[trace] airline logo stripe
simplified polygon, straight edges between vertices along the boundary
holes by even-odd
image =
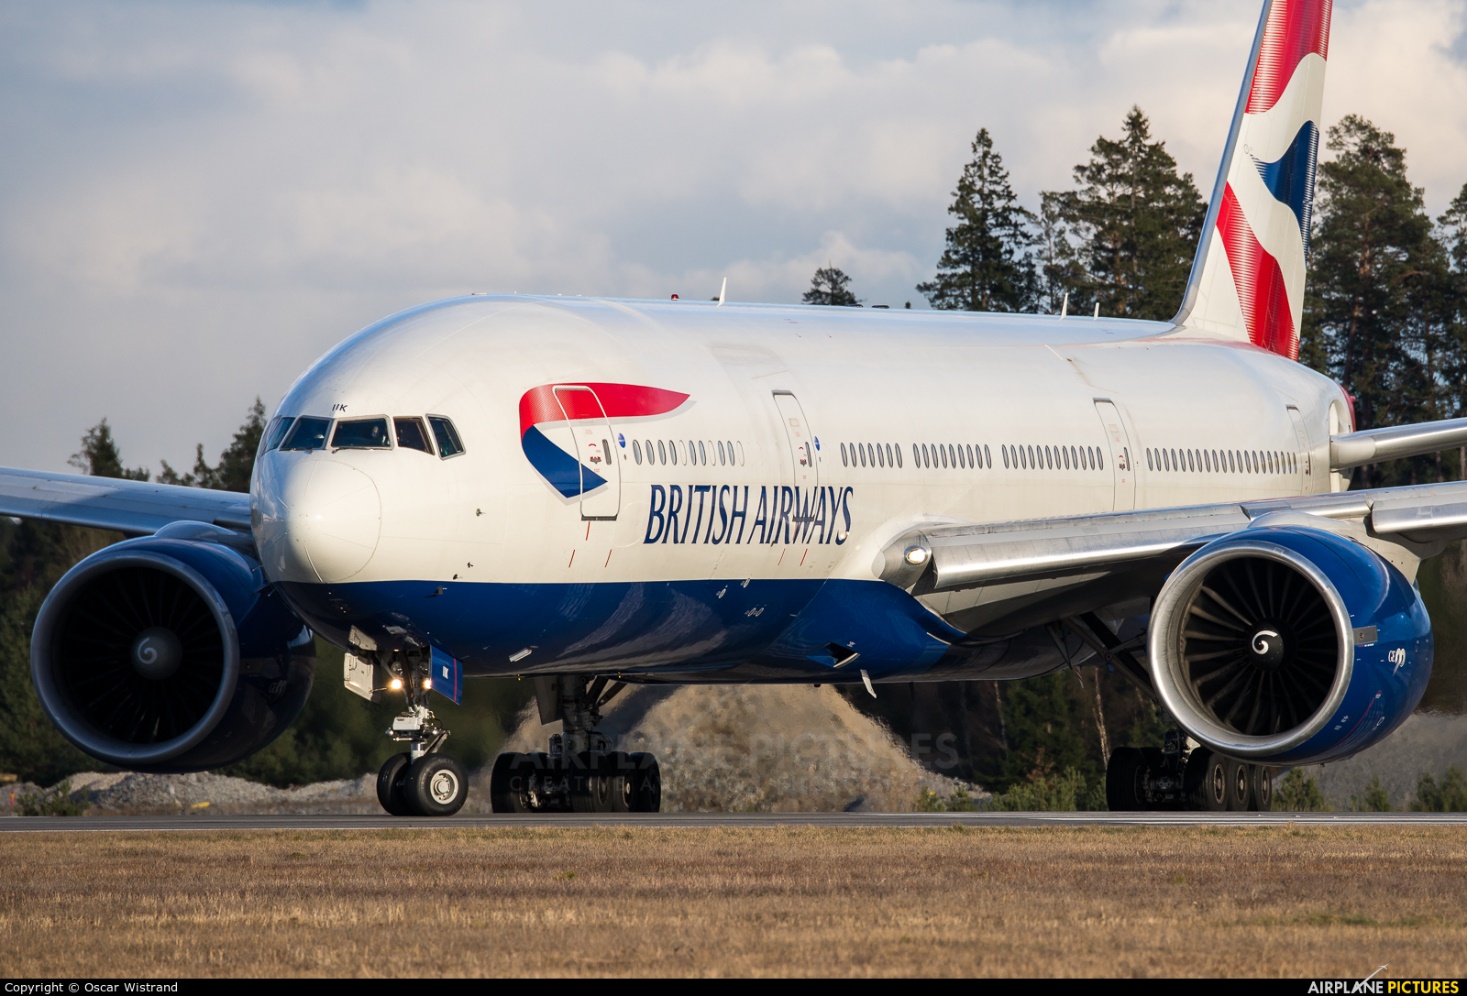
[[[1276,258],[1263,248],[1245,217],[1230,184],[1226,188],[1216,224],[1227,255],[1250,341],[1256,345],[1292,359],[1297,359],[1299,347],[1282,271]]]
[[[1265,113],[1276,104],[1288,86],[1299,64],[1308,54],[1315,53],[1327,60],[1332,0],[1275,0],[1269,12],[1256,70],[1246,106],[1246,113]]]
[[[550,439],[543,430],[543,426],[587,420],[629,419],[670,413],[685,403],[690,395],[656,388],[614,383],[564,383],[533,387],[521,397],[519,407],[522,450],[531,465],[559,494],[568,499],[579,497],[605,485],[607,480]]]
[[[521,435],[534,426],[551,422],[606,418],[622,419],[666,414],[675,410],[689,399],[687,394],[655,388],[624,384],[602,383],[568,383],[534,387],[523,395],[519,405]],[[564,390],[556,392],[556,388],[586,388],[590,390]]]

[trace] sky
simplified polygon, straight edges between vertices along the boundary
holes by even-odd
[[[729,300],[797,303],[818,266],[839,266],[866,304],[926,306],[914,285],[932,276],[944,239],[951,193],[979,127],[988,128],[1022,202],[1036,207],[1040,190],[1063,189],[1099,135],[1115,136],[1129,107],[1139,105],[1182,168],[1209,195],[1261,5],[1237,0],[858,0],[711,4],[652,2],[199,2],[195,0],[75,0],[0,6],[0,465],[64,471],[85,430],[107,416],[127,465],[191,467],[196,443],[215,461],[258,395],[270,411],[300,371],[339,340],[378,318],[422,301],[472,291],[690,298],[714,296],[727,276]],[[1395,134],[1434,214],[1467,183],[1467,0],[1336,0],[1324,122],[1357,112]]]

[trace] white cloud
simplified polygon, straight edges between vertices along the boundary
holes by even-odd
[[[1214,175],[1256,17],[1254,6],[1189,0],[816,2],[796,6],[756,0],[738,10],[644,3],[489,4],[454,1],[353,6],[94,1],[0,7],[0,123],[8,153],[0,162],[0,328],[15,389],[0,397],[0,416],[32,427],[0,443],[0,463],[62,468],[84,428],[109,414],[131,461],[188,463],[196,439],[217,453],[257,392],[271,405],[303,365],[355,327],[417,300],[470,289],[656,296],[710,296],[727,275],[733,299],[798,300],[817,265],[840,265],[865,300],[899,307],[928,275],[942,245],[949,196],[978,126],[988,126],[1024,200],[1063,185],[1098,134],[1113,134],[1134,102],[1206,195]],[[1327,113],[1359,110],[1409,147],[1413,175],[1438,211],[1463,183],[1467,72],[1449,48],[1464,30],[1464,0],[1361,0],[1337,4]]]

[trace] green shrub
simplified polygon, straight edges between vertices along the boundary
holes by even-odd
[[[1327,811],[1331,809],[1313,776],[1306,775],[1302,769],[1296,768],[1291,770],[1275,784],[1272,810],[1286,812],[1314,812]]]
[[[1083,773],[1073,768],[1066,768],[1063,772],[1033,771],[1026,780],[1012,786],[1009,790],[992,798],[988,808],[997,811],[1104,811],[1106,807],[1103,783],[1091,784]]]
[[[1460,767],[1454,765],[1449,767],[1441,783],[1437,782],[1429,772],[1423,771],[1418,780],[1416,798],[1411,807],[1412,811],[1427,812],[1467,812],[1467,776]]]
[[[71,779],[65,779],[49,789],[39,789],[18,793],[15,799],[15,809],[22,816],[59,816],[63,817],[83,815],[90,806],[86,801],[71,798]]]
[[[1364,796],[1351,796],[1351,810],[1357,812],[1392,812],[1393,808],[1390,802],[1388,793],[1381,784],[1379,775],[1375,775],[1370,783],[1366,788]]]

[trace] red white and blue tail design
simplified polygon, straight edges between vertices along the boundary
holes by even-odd
[[[1177,323],[1189,332],[1248,342],[1297,360],[1304,293],[1332,0],[1268,0],[1264,9],[1198,253]]]

